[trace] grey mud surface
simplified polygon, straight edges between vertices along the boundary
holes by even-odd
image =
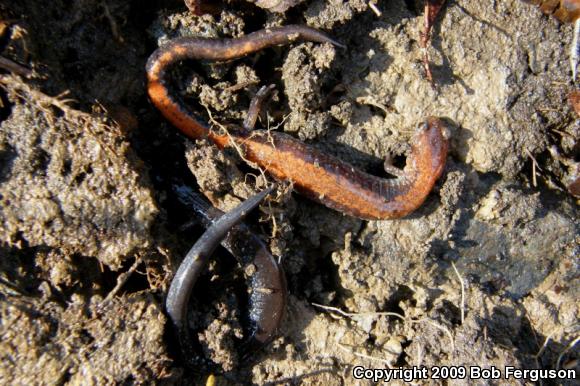
[[[421,2],[379,1],[380,17],[362,0],[306,0],[284,13],[269,13],[242,2],[230,2],[215,15],[193,16],[180,1],[54,1],[41,5],[37,1],[0,2],[0,19],[14,22],[9,38],[2,30],[3,56],[35,68],[33,79],[0,74],[0,384],[158,384],[203,383],[208,375],[186,369],[162,304],[173,272],[200,232],[185,207],[179,205],[171,187],[178,180],[202,191],[215,205],[226,211],[257,190],[258,171],[244,164],[236,151],[220,152],[206,141],[188,142],[160,116],[146,98],[144,62],[158,45],[176,36],[233,37],[267,26],[302,23],[328,31],[348,49],[308,43],[276,48],[228,64],[181,64],[171,74],[175,88],[200,116],[218,126],[241,122],[253,95],[261,85],[274,83],[278,91],[259,125],[287,132],[372,173],[381,173],[383,159],[393,155],[397,166],[404,158],[414,129],[427,115],[445,116],[451,130],[451,146],[445,173],[423,206],[405,220],[363,222],[314,204],[280,187],[278,196],[249,221],[270,240],[271,251],[282,260],[289,286],[288,312],[277,339],[247,362],[241,362],[236,344],[244,332],[243,273],[225,252],[219,252],[200,284],[201,298],[192,299],[190,325],[196,329],[204,354],[227,372],[217,379],[219,384],[372,384],[352,379],[352,366],[486,366],[578,370],[579,259],[578,202],[565,189],[577,169],[579,121],[566,99],[572,89],[567,54],[573,31],[520,1],[449,1],[435,28],[430,53],[436,89],[425,79],[419,35],[423,23]],[[264,7],[279,7],[278,1],[257,1]]]

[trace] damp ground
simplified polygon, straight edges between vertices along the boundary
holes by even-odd
[[[311,202],[280,186],[278,197],[247,220],[265,239],[285,270],[289,291],[287,314],[277,338],[247,361],[240,360],[239,341],[248,330],[244,274],[227,252],[219,250],[195,292],[189,319],[205,355],[216,363],[223,384],[353,384],[352,367],[464,366],[578,369],[579,234],[577,201],[566,188],[577,174],[579,122],[567,99],[572,90],[567,53],[574,29],[544,15],[522,1],[449,1],[437,23],[430,52],[435,88],[425,79],[419,35],[423,22],[421,1],[380,1],[377,14],[362,0],[303,1],[283,14],[273,14],[243,2],[224,2],[214,13],[196,17],[179,1],[137,1],[57,0],[41,4],[36,1],[0,2],[2,56],[35,69],[31,79],[5,73],[0,76],[0,353],[0,378],[6,384],[174,384],[205,381],[208,374],[187,369],[162,304],[173,273],[202,230],[173,191],[176,183],[201,191],[216,206],[226,211],[257,191],[263,177],[234,151],[221,152],[207,141],[188,141],[160,115],[147,99],[144,68],[148,55],[167,40],[179,36],[236,37],[271,25],[304,24],[324,30],[348,47],[340,50],[327,44],[301,43],[269,49],[226,64],[184,63],[171,72],[171,85],[198,115],[216,127],[242,122],[252,97],[261,85],[274,84],[277,90],[258,126],[288,133],[371,173],[386,176],[382,162],[389,157],[402,166],[414,129],[429,115],[445,117],[451,132],[450,152],[445,172],[423,206],[404,220],[360,221]]]

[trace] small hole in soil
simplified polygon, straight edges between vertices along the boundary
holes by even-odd
[[[95,339],[87,329],[81,329],[79,332],[79,336],[81,340],[84,345],[90,345]]]
[[[41,172],[45,172],[48,168],[50,161],[51,158],[49,154],[44,150],[40,148],[37,148],[34,159],[32,160],[34,168]]]
[[[403,155],[396,155],[395,157],[394,155],[392,162],[393,166],[394,166],[400,169],[403,169],[406,163],[406,159],[407,157]]]
[[[443,315],[445,319],[449,320],[452,324],[457,325],[461,325],[461,316],[460,309],[454,304],[446,300],[443,300],[439,309],[440,313]]]
[[[121,290],[122,293],[129,294],[138,292],[149,289],[149,284],[147,280],[147,276],[142,273],[144,270],[144,265],[142,262],[137,268],[130,276],[124,284]],[[124,264],[123,269],[119,271],[119,274],[122,274],[126,272],[131,268],[135,261],[135,259],[131,259]]]
[[[413,291],[409,287],[402,285],[397,290],[390,298],[386,303],[384,311],[397,313],[403,315],[405,314],[403,309],[398,305],[403,301],[408,301],[412,306],[416,306],[416,302],[413,297]]]
[[[75,183],[78,185],[82,184],[86,177],[86,173],[82,172],[75,177]]]
[[[416,15],[420,14],[419,13],[417,6],[414,0],[404,0],[406,8],[411,12]]]
[[[5,90],[1,89],[0,89],[0,122],[2,122],[8,118],[11,114],[14,104],[10,102],[6,95]]]
[[[63,163],[61,171],[61,175],[66,176],[68,176],[70,173],[72,169],[72,160],[70,159],[66,159]]]

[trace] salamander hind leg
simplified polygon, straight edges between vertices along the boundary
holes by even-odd
[[[405,171],[393,165],[393,159],[392,155],[388,155],[385,159],[383,165],[384,170],[388,173],[396,177],[401,178],[405,177]]]
[[[269,85],[261,87],[260,89],[252,99],[245,119],[243,123],[243,126],[245,129],[250,131],[254,129],[257,119],[261,111],[264,102],[271,94],[275,88],[274,84]]]

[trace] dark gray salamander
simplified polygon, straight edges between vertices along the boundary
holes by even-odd
[[[175,276],[170,288],[166,304],[167,310],[178,332],[180,342],[185,359],[191,366],[209,365],[210,361],[206,359],[194,349],[194,343],[191,339],[186,321],[187,307],[194,285],[219,242],[245,267],[252,267],[248,282],[250,290],[249,307],[250,332],[242,347],[241,352],[247,355],[264,346],[274,337],[283,317],[287,300],[287,290],[285,277],[275,258],[271,255],[263,241],[244,224],[240,223],[244,216],[260,202],[273,188],[269,188],[250,198],[232,211],[225,213],[213,207],[203,198],[188,187],[181,184],[174,184],[173,188],[180,201],[192,209],[197,217],[208,229],[188,253]]]

